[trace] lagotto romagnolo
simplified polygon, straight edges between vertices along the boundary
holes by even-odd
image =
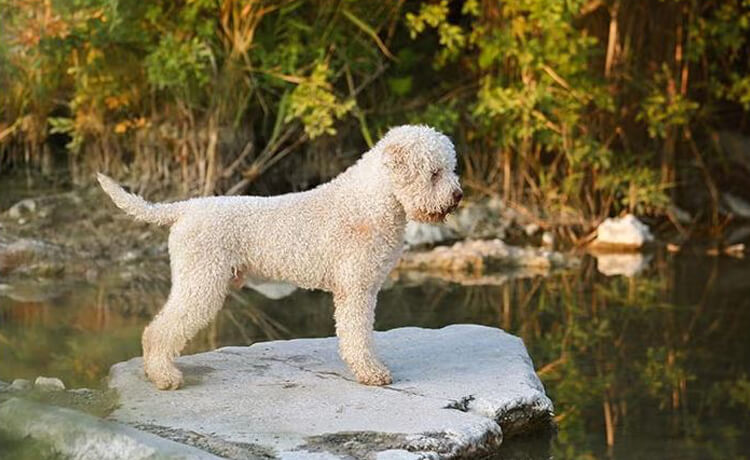
[[[286,281],[307,289],[321,289],[333,293],[336,328],[341,356],[360,383],[371,385],[384,385],[392,382],[390,371],[378,358],[373,347],[373,329],[377,292],[400,256],[404,245],[404,231],[407,220],[438,223],[459,204],[463,194],[455,171],[456,157],[454,146],[448,137],[427,126],[400,126],[392,129],[352,166],[331,181],[308,191],[269,197],[245,196],[222,196],[197,198],[171,203],[150,203],[124,190],[106,175],[97,175],[101,186],[119,208],[138,220],[171,227],[168,243],[171,267],[172,286],[166,304],[144,331],[142,339],[145,374],[161,389],[177,389],[182,383],[182,375],[173,362],[188,341],[213,319],[222,306],[230,286],[240,283],[243,277]]]

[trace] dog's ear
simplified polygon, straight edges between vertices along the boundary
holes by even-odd
[[[408,154],[408,150],[405,146],[400,143],[396,142],[391,142],[386,145],[383,150],[384,161],[386,165],[393,169],[394,168],[406,164],[406,159]]]

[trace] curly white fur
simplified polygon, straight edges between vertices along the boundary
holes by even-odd
[[[401,126],[391,130],[354,165],[333,180],[309,191],[270,197],[238,196],[203,197],[174,203],[153,204],[125,191],[107,176],[97,175],[101,186],[119,208],[137,219],[161,225],[172,225],[169,240],[172,286],[167,302],[144,332],[142,340],[146,375],[161,389],[176,389],[182,384],[182,375],[173,363],[188,340],[209,323],[221,308],[230,285],[241,276],[288,281],[304,288],[326,290],[334,294],[336,328],[341,356],[361,383],[375,385],[390,384],[391,374],[374,353],[372,335],[377,292],[402,253],[405,220],[440,221],[457,206],[462,194],[455,171],[456,159],[453,144],[446,136],[426,126]]]

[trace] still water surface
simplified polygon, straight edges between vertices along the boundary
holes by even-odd
[[[380,293],[376,327],[381,330],[404,326],[440,327],[456,323],[474,323],[499,327],[522,337],[556,407],[557,435],[512,441],[498,458],[644,458],[705,459],[750,458],[750,260],[657,254],[648,270],[635,278],[605,277],[596,271],[595,262],[587,258],[579,269],[550,276],[513,280],[501,285],[468,287],[432,281],[414,286],[398,284]],[[69,387],[100,387],[110,365],[140,355],[139,333],[164,300],[168,290],[168,280],[116,275],[89,283],[82,280],[7,283],[0,286],[0,380],[51,374],[62,378]],[[275,301],[247,289],[234,293],[217,320],[192,341],[186,353],[277,338],[318,337],[334,334],[330,296],[320,292],[299,291]]]

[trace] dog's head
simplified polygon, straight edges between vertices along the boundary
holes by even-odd
[[[401,203],[409,219],[424,222],[440,222],[457,207],[463,195],[455,170],[456,164],[456,153],[452,142],[447,136],[427,126],[406,125],[391,129],[380,142],[385,165],[387,166],[396,198]]]

